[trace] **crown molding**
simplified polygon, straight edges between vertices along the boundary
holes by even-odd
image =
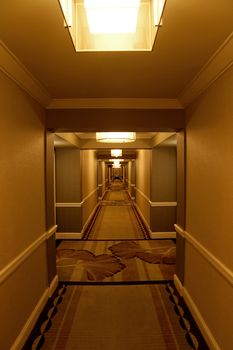
[[[48,93],[45,89],[39,82],[28,70],[23,64],[10,50],[1,40],[0,42],[0,68],[2,72],[3,72],[12,80],[23,89],[32,97],[43,106],[46,107],[51,100],[51,98]]]
[[[176,99],[172,99],[142,98],[79,98],[72,99],[52,99],[46,109],[106,109],[184,109],[180,102]]]
[[[233,31],[206,63],[195,77],[185,88],[178,97],[178,99],[183,106],[186,107],[201,94],[210,86],[227,70],[233,65]]]

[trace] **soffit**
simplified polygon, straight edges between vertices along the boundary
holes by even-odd
[[[2,39],[9,48],[41,83],[53,98],[109,98],[113,97],[126,98],[176,98],[184,88],[194,77],[204,64],[231,32],[233,20],[232,0],[225,0],[220,2],[216,0],[175,0],[177,1],[167,0],[164,17],[164,24],[158,34],[153,52],[138,52],[75,53],[70,38],[63,25],[63,20],[57,0],[36,0],[30,1],[22,0],[14,2],[14,6],[8,1],[1,2],[0,27]]]
[[[156,134],[156,132],[137,132],[136,134],[136,138],[139,139],[152,139]],[[75,133],[80,139],[96,139],[96,133],[90,133],[79,132]],[[119,148],[121,148],[120,145]]]

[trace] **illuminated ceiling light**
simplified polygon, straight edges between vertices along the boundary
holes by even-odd
[[[96,135],[96,140],[97,142],[112,143],[123,143],[134,142],[136,139],[136,133],[134,132],[97,132]]]
[[[65,23],[65,27],[72,27],[73,21],[73,0],[59,0],[63,14]]]
[[[116,161],[116,159],[113,163],[113,166],[111,167],[116,168],[121,168],[120,161]]]
[[[123,159],[116,159],[118,160],[114,159],[109,159],[109,162],[122,162],[125,160]]]
[[[89,29],[91,34],[108,34],[131,33],[135,33],[136,31],[138,12],[140,4],[140,0],[98,0],[100,1],[92,0],[84,0],[84,6],[86,10],[87,17]]]
[[[76,52],[97,51],[151,51],[159,28],[162,24],[162,17],[166,0],[59,0],[64,19],[75,48]]]
[[[121,157],[122,155],[122,150],[120,149],[112,149],[111,152],[111,157]]]

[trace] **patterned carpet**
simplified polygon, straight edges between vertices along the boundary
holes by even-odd
[[[194,322],[186,312],[185,306],[177,295],[172,285],[159,284],[161,285],[113,286],[69,286],[61,285],[41,316],[23,349],[24,350],[53,350],[153,350],[188,350],[192,349],[209,350]]]
[[[103,201],[101,201],[97,216],[94,222],[91,226],[90,230],[84,234],[84,239],[93,240],[112,240],[135,239],[143,239],[148,238],[148,233],[141,221],[132,201],[130,200],[127,191],[119,189],[120,190],[115,190],[107,191]],[[121,189],[120,185],[116,185],[120,187]]]
[[[175,268],[176,250],[175,245],[172,240],[138,240],[136,241],[128,240],[122,241],[64,241],[58,246],[57,253],[57,270],[60,281],[94,283],[98,282],[111,283],[140,282],[172,280],[175,272]]]
[[[175,243],[171,240],[145,240],[146,232],[137,215],[126,191],[122,190],[120,183],[114,183],[111,191],[107,192],[96,214],[96,219],[90,227],[84,241],[62,241],[57,248],[57,271],[60,281],[59,286],[43,311],[23,349],[24,350],[150,350],[187,350],[191,349],[208,350],[206,345],[197,327],[185,305],[179,297],[171,281],[175,272],[176,252]]]

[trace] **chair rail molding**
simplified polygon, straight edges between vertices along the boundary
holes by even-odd
[[[56,203],[55,206],[59,208],[65,208],[70,207],[68,208],[82,207],[92,195],[98,191],[98,187],[96,188],[87,195],[81,202],[71,203]]]
[[[195,239],[193,235],[179,227],[179,226],[175,224],[175,228],[177,232],[178,233],[189,243],[207,260],[230,284],[232,287],[233,285],[233,271],[231,270],[224,264],[203,245],[197,240]]]
[[[135,190],[149,203],[151,207],[175,207],[177,206],[177,202],[174,201],[170,202],[152,202],[149,197],[144,194],[141,190],[136,187],[135,186]]]
[[[75,239],[79,240],[83,238],[84,233],[87,227],[91,221],[94,216],[94,215],[96,211],[99,206],[99,203],[96,204],[96,205],[89,216],[84,225],[81,232],[57,232],[56,235],[56,239]]]
[[[0,272],[0,284],[4,282],[24,261],[44,242],[51,237],[55,233],[57,229],[57,225],[54,225],[53,227],[39,237],[25,249],[13,260],[3,268]]]

